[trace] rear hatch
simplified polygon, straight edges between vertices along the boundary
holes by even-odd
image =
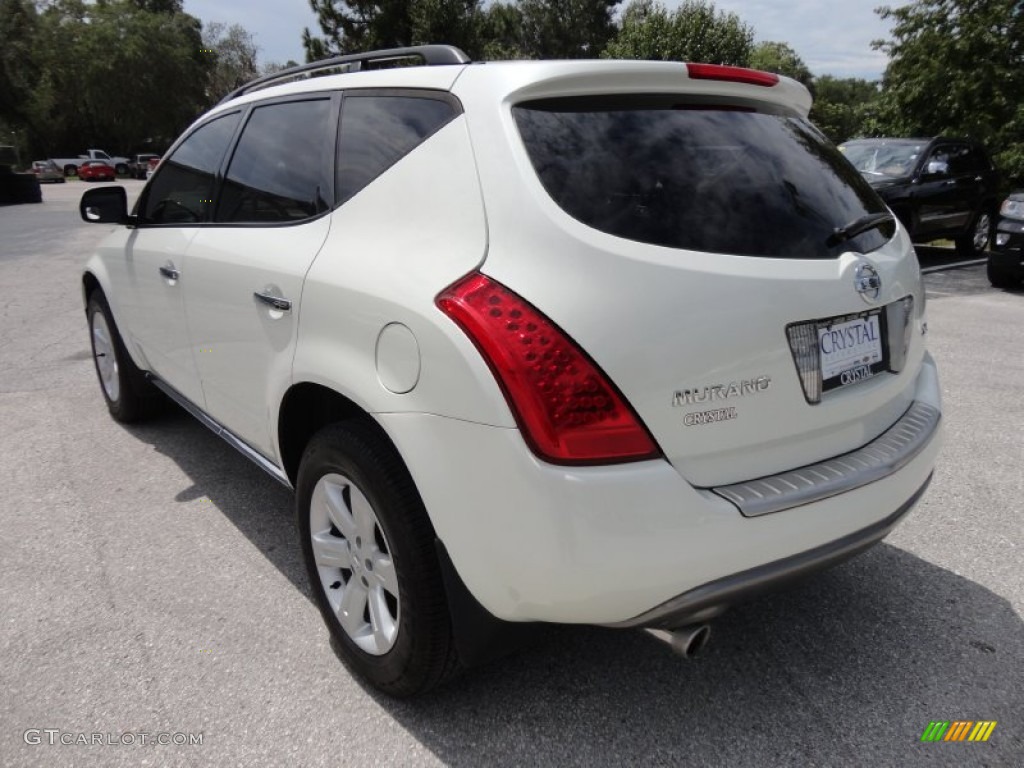
[[[907,238],[886,215],[886,207],[860,175],[794,106],[765,86],[729,84],[716,94],[703,87],[669,93],[628,92],[617,82],[617,92],[523,98],[509,97],[503,106],[508,148],[482,148],[475,136],[492,238],[483,271],[533,303],[588,353],[633,406],[666,457],[688,481],[700,487],[737,482],[801,466],[857,448],[880,434],[909,407],[924,351],[920,330],[923,299],[916,258]],[[499,172],[501,165],[520,168],[518,180]]]

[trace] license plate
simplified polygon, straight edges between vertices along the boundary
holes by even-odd
[[[880,315],[878,311],[850,318],[841,318],[831,323],[818,324],[818,344],[820,353],[823,391],[827,391],[846,386],[865,380],[886,369],[885,352]]]

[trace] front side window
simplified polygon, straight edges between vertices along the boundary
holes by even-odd
[[[938,146],[929,156],[923,174],[933,180],[937,178],[944,178],[950,175],[953,170],[951,165],[956,153],[954,148],[947,146]]]
[[[218,169],[240,119],[240,113],[232,113],[207,122],[191,134],[166,160],[147,188],[141,204],[140,220],[149,224],[189,224],[205,221],[212,202]]]
[[[349,95],[343,104],[338,152],[339,158],[338,178],[339,202],[345,202],[455,117],[457,113],[454,107],[446,101],[434,98],[398,95]]]
[[[846,250],[872,251],[884,244],[895,233],[892,225],[870,230],[840,244],[830,244],[835,230],[888,209],[864,179],[816,129],[799,117],[755,112],[746,107],[679,103],[679,98],[655,97],[560,99],[523,103],[513,108],[513,115],[534,168],[549,196],[569,215],[594,229],[630,240],[672,248],[750,256],[804,259],[831,258]]]
[[[333,193],[334,124],[331,100],[325,99],[286,102],[257,107],[245,125],[231,160],[217,204],[215,220],[221,222],[277,223],[299,221],[329,210]]]

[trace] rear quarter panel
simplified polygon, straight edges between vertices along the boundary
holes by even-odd
[[[293,369],[293,381],[318,383],[340,392],[370,413],[426,412],[501,426],[513,425],[508,408],[488,368],[464,333],[433,304],[439,291],[481,264],[487,249],[487,226],[464,116],[460,115],[335,211],[330,234],[307,276],[302,294],[299,336]],[[417,341],[420,372],[413,389],[399,395],[383,386],[377,372],[377,340],[385,326],[394,323],[405,324]]]

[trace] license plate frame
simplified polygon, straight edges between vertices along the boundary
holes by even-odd
[[[858,313],[825,319],[817,322],[818,351],[820,356],[822,393],[834,391],[871,379],[878,374],[888,370],[890,358],[888,344],[887,313],[880,307]],[[857,337],[865,334],[875,337],[857,347],[858,354],[852,355],[845,351],[829,353],[825,348],[835,349],[837,341]]]

